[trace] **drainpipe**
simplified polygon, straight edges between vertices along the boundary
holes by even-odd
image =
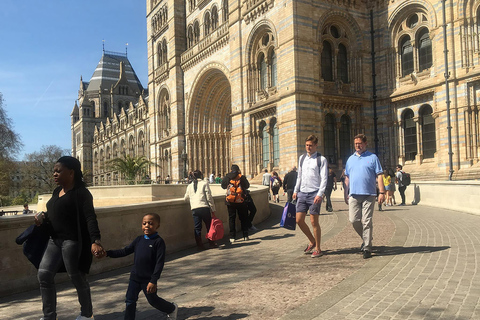
[[[444,75],[445,79],[446,101],[447,119],[448,144],[449,166],[449,180],[452,180],[453,172],[454,172],[453,167],[453,159],[452,144],[451,131],[452,127],[451,125],[450,106],[451,100],[450,102],[449,85],[448,80],[450,76],[448,66],[448,57],[447,38],[447,34],[446,11],[446,0],[442,0],[443,20],[444,45],[444,57],[445,71]]]
[[[378,121],[377,112],[377,107],[376,82],[375,59],[374,37],[375,31],[374,32],[373,15],[373,9],[370,10],[371,40],[371,48],[372,70],[372,95],[373,101],[374,123],[374,135],[375,149],[375,153],[378,157],[379,151],[378,134],[378,130],[377,119]]]

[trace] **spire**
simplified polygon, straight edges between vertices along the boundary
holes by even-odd
[[[103,38],[102,41],[102,52],[104,55],[105,51],[105,47],[104,49],[105,44],[105,40]]]
[[[126,57],[128,57],[128,43],[126,43],[126,50],[125,48],[126,52],[125,50]]]

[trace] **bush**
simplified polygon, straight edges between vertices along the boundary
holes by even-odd
[[[12,204],[12,198],[8,196],[0,196],[0,206],[11,206]]]

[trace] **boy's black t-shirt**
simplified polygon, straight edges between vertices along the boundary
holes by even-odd
[[[122,249],[116,250],[107,250],[107,256],[114,258],[124,257],[134,252],[134,265],[130,277],[133,280],[140,282],[150,282],[156,285],[164,266],[166,246],[164,241],[157,233],[147,238],[143,235],[138,237],[129,245]]]

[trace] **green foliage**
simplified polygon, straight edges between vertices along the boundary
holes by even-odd
[[[38,202],[39,193],[37,191],[36,193],[31,202],[31,203],[35,204],[39,203]]]
[[[117,171],[125,177],[127,184],[135,184],[137,183],[136,179],[145,171],[147,170],[152,163],[147,159],[143,156],[133,157],[129,155],[125,155],[124,158],[116,158],[109,161],[108,164],[113,171]]]
[[[10,196],[6,196],[0,195],[0,206],[11,206],[12,204],[12,198]]]
[[[29,203],[31,199],[28,196],[28,195],[22,192],[21,194],[16,197],[12,200],[12,205],[24,205],[25,203]]]

